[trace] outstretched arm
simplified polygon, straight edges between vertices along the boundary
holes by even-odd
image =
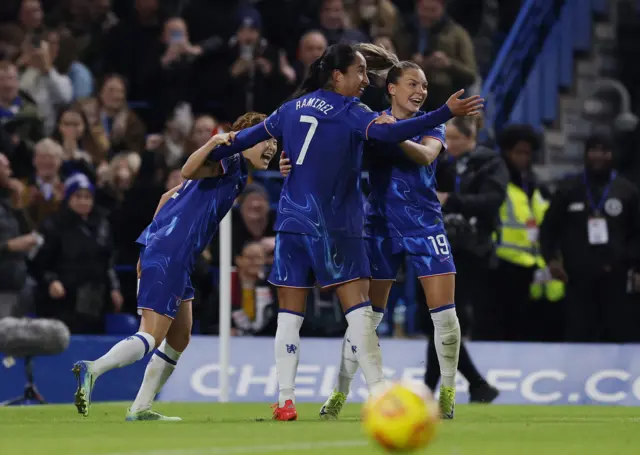
[[[263,122],[238,132],[230,145],[222,145],[217,147],[208,155],[208,159],[212,161],[219,161],[224,158],[226,158],[250,148],[259,143],[272,137],[266,129],[265,122]]]
[[[478,96],[474,96],[464,99],[460,99],[465,90],[460,90],[451,96],[445,105],[436,110],[417,117],[392,124],[380,124],[374,123],[375,119],[371,119],[364,129],[364,135],[365,139],[373,139],[385,142],[391,142],[398,143],[422,134],[426,130],[434,128],[445,123],[455,116],[474,116],[479,114],[483,107],[484,100]]]

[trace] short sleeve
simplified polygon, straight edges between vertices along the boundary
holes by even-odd
[[[264,126],[269,135],[276,139],[281,140],[283,135],[284,123],[284,113],[287,107],[287,104],[284,104],[271,114],[267,118],[264,122]]]
[[[446,126],[443,124],[435,128],[430,129],[426,131],[422,137],[422,139],[427,138],[433,138],[439,140],[442,144],[442,145],[445,150],[447,148],[445,136]]]
[[[370,125],[379,115],[379,114],[371,110],[368,106],[363,103],[358,102],[349,106],[346,113],[347,121],[363,140],[367,140],[367,132]]]

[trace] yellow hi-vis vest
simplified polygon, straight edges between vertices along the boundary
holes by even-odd
[[[497,256],[504,260],[523,267],[531,267],[535,265],[545,267],[540,263],[541,259],[539,254],[538,229],[541,224],[549,204],[541,195],[539,190],[535,189],[530,202],[528,196],[521,188],[510,182],[507,187],[507,197],[500,209],[500,218],[501,224],[497,237]]]
[[[539,190],[535,190],[530,201],[527,194],[518,186],[510,182],[507,187],[507,197],[500,209],[500,217],[501,225],[497,234],[497,256],[506,261],[524,267],[536,267],[543,269],[547,266],[540,254],[539,247],[538,232],[549,204],[542,196]],[[542,297],[543,292],[549,301],[558,301],[564,297],[564,284],[557,280],[551,280],[544,283],[532,283],[530,291],[531,297],[536,300]]]

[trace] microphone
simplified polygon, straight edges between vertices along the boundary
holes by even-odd
[[[0,349],[6,356],[21,357],[26,357],[46,355],[56,355],[67,349],[70,341],[70,333],[68,328],[63,322],[53,319],[38,319],[6,317],[0,320]]]

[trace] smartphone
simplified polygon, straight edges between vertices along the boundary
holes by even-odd
[[[240,53],[240,57],[245,60],[250,61],[252,61],[254,56],[254,50],[253,46],[241,46]]]
[[[37,49],[41,47],[42,37],[42,35],[40,31],[35,31],[32,36],[31,41],[32,46]]]
[[[184,41],[185,37],[185,35],[183,31],[179,30],[173,30],[170,32],[170,36],[169,38],[171,43],[179,43]]]

